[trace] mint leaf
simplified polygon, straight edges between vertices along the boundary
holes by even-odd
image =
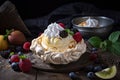
[[[108,39],[114,43],[115,42],[119,39],[120,33],[120,31],[114,31],[116,32],[112,32],[108,38]]]
[[[94,47],[99,48],[100,46],[101,41],[102,43],[102,39],[96,36],[94,36],[90,38],[89,37],[88,42]]]
[[[69,29],[65,29],[65,30],[68,34],[73,35],[75,33]]]
[[[111,47],[112,48],[109,48],[112,53],[120,56],[120,42],[116,42],[112,44]]]
[[[100,43],[100,48],[104,51],[108,50],[107,49],[107,43],[108,42],[104,41]]]
[[[106,51],[112,44],[112,42],[108,40],[104,40],[104,41],[100,43],[100,48],[104,51]]]

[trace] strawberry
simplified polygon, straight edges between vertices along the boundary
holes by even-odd
[[[65,28],[65,25],[62,23],[58,23],[61,27]]]
[[[27,51],[31,50],[30,49],[30,47],[31,43],[29,42],[25,42],[23,45],[23,49]]]
[[[16,54],[14,55],[12,55],[10,59],[11,62],[19,62],[20,60],[19,56]]]
[[[77,41],[75,42],[80,42],[82,40],[82,36],[81,36],[80,32],[76,32],[73,36],[73,38]]]
[[[26,59],[20,59],[19,66],[21,70],[21,71],[26,73],[30,71],[32,67],[31,61],[30,60],[25,58]]]

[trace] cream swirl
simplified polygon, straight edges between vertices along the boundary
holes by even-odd
[[[50,38],[59,37],[59,32],[65,29],[63,28],[58,24],[56,23],[50,23],[52,24],[48,25],[47,29],[44,31],[44,35],[49,37]]]
[[[87,20],[79,24],[80,27],[97,27],[98,25],[98,20],[94,19],[89,17]]]

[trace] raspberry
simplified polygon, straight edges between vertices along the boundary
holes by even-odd
[[[80,42],[82,40],[82,36],[81,36],[80,32],[76,32],[73,36],[73,38],[77,41],[75,42]]]
[[[61,27],[65,28],[65,25],[62,23],[58,23]]]
[[[25,42],[23,45],[23,49],[27,51],[31,50],[30,49],[30,47],[31,43],[29,42]]]

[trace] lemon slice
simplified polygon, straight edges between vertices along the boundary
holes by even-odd
[[[115,65],[112,65],[114,66],[101,70],[103,71],[96,72],[95,75],[100,78],[105,79],[109,79],[113,78],[116,74],[117,73],[117,69]]]

